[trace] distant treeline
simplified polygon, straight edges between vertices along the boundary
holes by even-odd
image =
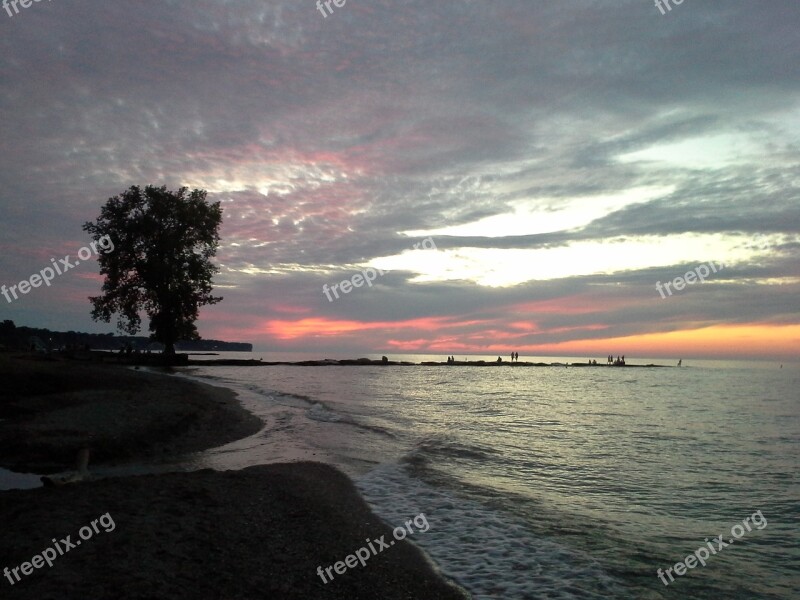
[[[6,320],[0,323],[0,346],[10,349],[21,350],[34,348],[44,350],[77,349],[106,350],[117,350],[129,348],[142,351],[162,351],[163,345],[144,336],[116,336],[112,333],[102,334],[83,333],[74,331],[60,332],[37,328],[15,326],[14,321]],[[176,342],[176,351],[225,351],[252,352],[252,344],[211,340],[191,340]]]

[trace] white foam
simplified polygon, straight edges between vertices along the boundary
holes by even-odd
[[[416,533],[409,538],[425,550],[447,576],[471,592],[475,600],[486,600],[498,598],[531,599],[555,599],[559,600],[625,598],[629,595],[589,556],[570,549],[551,540],[536,537],[523,521],[492,510],[477,502],[460,498],[411,478],[399,464],[381,466],[356,481],[358,489],[376,513],[389,524],[401,523],[421,513],[425,514],[431,528],[425,533]]]
[[[311,419],[323,422],[337,422],[342,420],[342,417],[329,409],[320,403],[315,403],[307,412],[307,416]]]

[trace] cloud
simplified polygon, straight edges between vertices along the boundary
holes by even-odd
[[[649,2],[601,0],[579,4],[400,0],[351,1],[324,19],[311,3],[202,0],[141,1],[133,4],[80,1],[38,4],[2,22],[0,81],[0,207],[3,211],[0,271],[4,283],[26,279],[42,261],[85,245],[80,225],[96,216],[103,201],[136,183],[201,186],[225,208],[219,259],[225,302],[202,312],[201,330],[216,338],[226,333],[267,346],[290,343],[280,332],[293,331],[296,349],[315,341],[312,331],[291,323],[320,324],[330,348],[480,349],[495,343],[570,344],[604,337],[645,335],[705,324],[786,323],[797,316],[798,170],[800,143],[798,12],[789,0],[758,4],[734,0],[719,6],[688,2],[663,17]],[[10,319],[73,329],[93,329],[85,296],[98,293],[96,280],[73,277],[66,298],[53,290],[10,310]],[[661,302],[653,285],[713,258],[732,263],[725,277]],[[378,286],[329,304],[321,294],[322,284],[340,282],[368,264],[392,266]],[[592,312],[538,315],[541,305],[562,300],[591,306]],[[440,252],[423,257],[410,251],[412,243],[433,234]],[[758,249],[747,240],[760,235]]]

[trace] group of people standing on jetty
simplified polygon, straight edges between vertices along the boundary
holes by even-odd
[[[613,355],[607,355],[607,364],[613,366],[625,366],[626,364],[624,355],[616,357],[616,360]],[[519,352],[513,352],[510,354],[511,362],[519,361]],[[454,356],[447,356],[447,364],[453,364],[456,362]],[[597,360],[589,359],[588,364],[591,365],[596,365],[598,364]],[[496,363],[502,363],[502,358],[498,356]]]
[[[607,363],[610,365],[617,366],[624,366],[625,364],[625,357],[623,354],[621,358],[618,355],[615,361],[613,355],[608,355],[607,359]]]
[[[510,356],[511,356],[511,360],[512,362],[517,361],[517,363],[519,359],[519,355],[518,352],[512,352]],[[456,359],[452,356],[448,356],[447,359],[447,364],[454,364]],[[502,358],[498,356],[497,362],[500,363],[502,362]]]

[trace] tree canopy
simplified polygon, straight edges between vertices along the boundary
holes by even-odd
[[[200,306],[218,303],[223,298],[212,296],[212,278],[219,270],[211,261],[218,247],[222,210],[219,203],[208,203],[205,190],[182,188],[170,192],[166,187],[132,186],[123,193],[108,200],[96,221],[85,223],[83,227],[97,242],[106,235],[113,241],[113,251],[98,254],[101,275],[105,277],[101,296],[89,298],[93,306],[92,319],[109,323],[114,314],[118,314],[117,329],[132,335],[141,329],[141,312],[147,313],[151,338],[165,345],[165,354],[174,354],[175,341],[199,339],[195,324]]]

